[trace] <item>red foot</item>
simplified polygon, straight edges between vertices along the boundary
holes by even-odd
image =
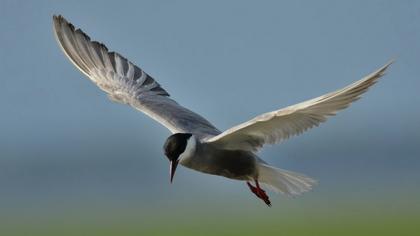
[[[247,184],[250,189],[256,196],[264,201],[267,206],[271,207],[271,203],[268,196],[264,190],[260,188],[258,181],[259,180],[255,180],[256,186],[257,187],[252,186],[248,181]]]

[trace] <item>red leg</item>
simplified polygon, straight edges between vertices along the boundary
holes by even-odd
[[[247,184],[250,189],[257,197],[261,199],[269,206],[271,206],[271,203],[268,196],[264,190],[260,188],[258,180],[255,180],[256,186],[257,187],[252,186],[248,181]]]

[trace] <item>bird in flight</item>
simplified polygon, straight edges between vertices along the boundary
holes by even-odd
[[[65,54],[75,66],[101,89],[106,92],[111,100],[128,105],[146,114],[169,129],[173,135],[168,137],[163,147],[164,152],[170,163],[170,181],[172,183],[178,163],[194,170],[209,174],[222,176],[232,179],[244,181],[252,192],[266,204],[271,207],[270,200],[265,190],[260,187],[265,186],[275,191],[291,196],[299,195],[310,190],[316,184],[315,180],[302,174],[273,167],[259,157],[256,153],[266,144],[276,144],[318,125],[348,106],[355,101],[384,75],[385,71],[392,62],[387,64],[371,74],[339,90],[278,110],[262,114],[248,121],[221,132],[206,119],[194,112],[182,106],[172,99],[167,91],[153,78],[134,64],[116,52],[112,52],[103,44],[92,40],[81,29],[77,29],[63,17],[59,16],[53,16],[54,32],[59,45]]]

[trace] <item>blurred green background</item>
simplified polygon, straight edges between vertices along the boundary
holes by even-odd
[[[92,1],[24,1],[0,0],[0,159],[0,235],[250,235],[418,235],[420,218],[420,112],[419,79],[420,45],[420,3],[416,1]],[[206,117],[222,130],[249,119],[259,114],[302,101],[342,87],[377,69],[391,59],[396,59],[385,77],[359,101],[318,128],[275,146],[269,146],[260,153],[261,157],[275,166],[304,173],[319,180],[319,185],[311,192],[293,199],[269,192],[274,207],[268,208],[250,192],[244,183],[202,174],[183,168],[178,168],[174,184],[169,185],[168,164],[161,147],[170,132],[146,116],[126,106],[112,103],[66,59],[55,42],[52,31],[52,14],[61,14],[90,35],[133,61],[154,77],[179,102]]]

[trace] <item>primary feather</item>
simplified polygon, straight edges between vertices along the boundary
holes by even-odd
[[[278,110],[260,115],[251,120],[231,128],[216,136],[210,138],[206,141],[224,149],[239,150],[244,150],[256,152],[265,144],[271,144],[280,142],[290,137],[301,133],[326,121],[328,117],[334,115],[339,111],[346,108],[353,102],[359,99],[361,95],[365,92],[381,77],[392,62],[390,62],[373,73],[360,80],[353,83],[348,86],[338,90],[310,100]]]
[[[106,92],[111,100],[129,105],[145,113],[168,128],[173,133],[191,133],[201,139],[207,137],[216,135],[220,133],[211,123],[199,115],[180,105],[169,97],[169,93],[160,86],[153,78],[138,67],[116,52],[109,52],[106,46],[99,42],[93,41],[81,30],[77,29],[62,16],[53,16],[55,37],[64,52],[75,66],[89,78],[99,87]]]

